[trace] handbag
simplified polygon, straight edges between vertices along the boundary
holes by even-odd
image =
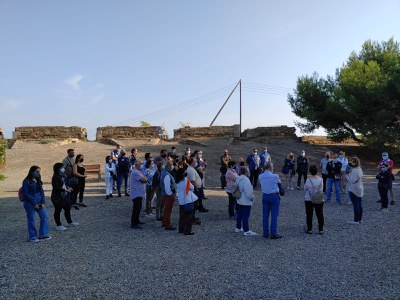
[[[310,190],[311,198],[311,202],[314,204],[322,204],[324,201],[324,194],[320,189],[321,183],[318,187],[318,190],[315,189],[315,186],[311,179],[310,180],[310,181],[313,187],[313,191],[311,192]]]
[[[280,183],[278,183],[279,193],[280,196],[284,196],[286,192],[285,191],[285,190]]]

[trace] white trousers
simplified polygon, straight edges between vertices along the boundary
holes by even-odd
[[[113,177],[109,176],[111,177],[105,177],[106,185],[106,195],[108,195],[112,194],[113,190]]]

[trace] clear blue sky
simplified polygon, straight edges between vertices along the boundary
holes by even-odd
[[[346,61],[352,51],[359,51],[363,42],[368,39],[382,41],[393,37],[400,41],[400,0],[281,1],[193,0],[134,1],[130,0],[108,1],[101,0],[39,1],[24,1],[0,0],[0,125],[10,138],[15,126],[61,125],[86,127],[93,140],[97,126],[114,125],[138,125],[137,121],[144,120],[154,125],[164,124],[170,133],[180,122],[198,126],[207,126],[211,121],[238,79],[243,79],[243,129],[259,126],[285,125],[292,126],[295,119],[287,102],[287,92],[295,88],[297,77],[317,71],[322,76],[332,73]],[[220,125],[231,125],[239,122],[239,96],[235,93],[215,124]]]

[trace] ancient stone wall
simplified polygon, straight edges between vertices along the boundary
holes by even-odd
[[[274,138],[291,138],[296,139],[297,137],[295,131],[296,133],[296,128],[294,127],[282,126],[273,126],[271,127],[259,127],[251,129],[247,129],[242,133],[242,137],[249,138],[269,137]]]
[[[105,141],[113,139],[119,140],[124,139],[129,139],[136,138],[140,139],[145,138],[160,138],[159,134],[161,133],[161,136],[164,140],[166,137],[166,133],[165,129],[160,126],[142,126],[138,127],[128,126],[117,126],[115,127],[109,126],[105,127],[97,127],[96,141]]]
[[[57,140],[74,139],[78,139],[82,141],[87,141],[87,132],[85,128],[74,126],[70,127],[60,126],[35,126],[31,127],[25,126],[23,127],[16,127],[13,133],[13,138],[19,140],[36,140],[53,139]]]
[[[219,137],[240,137],[240,132],[239,125],[234,125],[232,126],[220,126],[198,127],[187,127],[176,129],[174,131],[174,139],[195,138]]]

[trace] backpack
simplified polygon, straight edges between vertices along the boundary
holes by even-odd
[[[18,191],[18,197],[21,202],[24,202],[23,188],[21,186]]]
[[[239,187],[238,181],[236,181],[232,187],[232,195],[235,199],[239,199],[241,197],[241,193]]]
[[[320,190],[320,187],[322,183],[322,179],[321,182],[321,184],[317,186],[317,190],[316,187],[310,178],[311,185],[313,186],[312,192],[311,190],[310,192],[311,196],[311,200],[313,204],[322,204],[324,201],[324,195],[323,191]]]

